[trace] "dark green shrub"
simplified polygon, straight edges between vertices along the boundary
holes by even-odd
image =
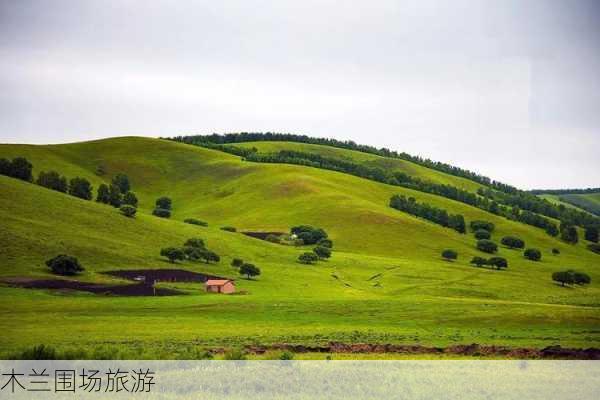
[[[585,239],[592,242],[597,243],[599,240],[599,231],[598,227],[594,226],[587,226],[585,230]]]
[[[168,262],[174,263],[178,260],[184,260],[185,258],[185,254],[182,249],[173,247],[167,247],[169,248],[164,248],[160,250],[160,255],[165,257],[170,261]]]
[[[317,256],[319,259],[323,259],[330,258],[332,253],[330,248],[321,246],[318,246],[313,249],[313,251]]]
[[[449,249],[447,249],[442,252],[442,256],[445,260],[452,261],[450,260],[455,260],[458,258],[458,254],[456,251]]]
[[[577,230],[574,226],[570,225],[562,225],[561,223],[561,229],[560,231],[561,235],[561,239],[566,242],[572,244],[576,244],[578,241],[578,234]]]
[[[279,244],[280,242],[280,237],[276,235],[272,234],[270,234],[266,236],[265,240],[272,243],[276,243]]]
[[[505,246],[510,247],[508,248],[514,249],[516,248],[521,249],[525,247],[525,242],[521,239],[517,237],[513,236],[507,236],[502,238],[501,243]]]
[[[332,249],[333,248],[333,244],[332,240],[328,239],[322,239],[317,242],[317,244],[318,246],[325,247]]]
[[[318,257],[315,253],[309,252],[304,252],[306,253],[302,253],[298,258],[298,261],[303,264],[313,264],[317,262],[318,261]]]
[[[491,233],[492,232],[494,231],[495,227],[493,223],[487,221],[475,220],[476,221],[471,221],[470,226],[471,230],[475,232],[475,231],[483,229]]]
[[[323,229],[314,227],[309,225],[299,225],[291,228],[291,234],[302,240],[303,240],[304,244],[309,245],[315,244],[321,240],[327,238],[328,236],[326,232]]]
[[[172,200],[168,197],[164,196],[159,198],[158,198],[155,203],[156,208],[159,209],[171,210],[172,208]]]
[[[69,185],[69,189],[68,193],[73,196],[83,199],[88,200],[92,200],[92,187],[89,181],[84,178],[77,177],[71,179]]]
[[[167,209],[157,208],[153,210],[153,215],[162,218],[170,218],[171,214],[171,211]]]
[[[119,193],[124,194],[130,191],[130,184],[128,176],[122,173],[117,173],[113,178],[111,182],[113,186],[114,185],[119,188]]]
[[[186,246],[198,248],[202,249],[205,248],[205,243],[203,239],[199,238],[189,238],[184,244],[184,246]]]
[[[47,172],[43,171],[39,173],[36,183],[41,186],[57,191],[64,193],[68,192],[68,185],[66,177],[60,175],[55,171],[49,171]]]
[[[477,266],[478,267],[480,267],[484,265],[487,265],[488,261],[487,259],[478,256],[474,256],[470,262],[470,263]]]
[[[491,234],[489,231],[482,229],[480,229],[474,232],[474,234],[475,238],[479,240],[485,239],[489,239],[491,238]]]
[[[560,254],[560,250],[556,248],[553,248],[552,250],[552,254],[554,255],[558,255]]]
[[[484,252],[489,253],[495,253],[497,250],[497,244],[494,242],[490,240],[482,239],[484,240],[479,240],[477,243],[477,249]]]
[[[541,251],[537,249],[531,248],[529,248],[525,250],[524,255],[527,259],[534,261],[539,261],[542,257]]]
[[[561,283],[561,286],[565,287],[565,284],[571,284],[575,283],[574,275],[573,271],[569,270],[570,271],[562,271],[554,272],[552,275],[552,279],[553,281]]]
[[[593,244],[589,244],[587,247],[589,250],[595,253],[600,254],[600,245],[595,243],[591,243]]]
[[[129,205],[125,204],[127,205],[122,205],[120,208],[120,212],[124,215],[128,217],[134,217],[137,211],[137,209],[133,206]]]
[[[230,226],[226,226],[219,228],[224,231],[232,232],[236,232],[238,230],[234,227]]]
[[[590,284],[591,280],[590,276],[585,273],[575,271],[573,274],[573,280],[575,284],[581,285]]]
[[[197,219],[192,218],[188,218],[184,220],[184,223],[201,226],[206,227],[208,226],[208,223]]]
[[[231,266],[235,268],[239,268],[244,264],[243,260],[238,258],[234,258],[231,263]]]
[[[75,257],[66,255],[59,255],[45,262],[47,266],[51,269],[53,273],[67,276],[74,275],[85,270],[83,268]]]
[[[138,201],[137,197],[134,192],[128,191],[123,196],[122,200],[122,204],[131,205],[129,206],[137,207],[138,205]]]
[[[487,262],[487,264],[499,270],[508,267],[508,263],[506,259],[501,257],[491,257]]]
[[[107,204],[109,204],[110,200],[110,193],[108,185],[104,184],[100,184],[97,190],[97,194],[96,201],[100,203]]]

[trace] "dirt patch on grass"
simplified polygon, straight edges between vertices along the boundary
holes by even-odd
[[[332,342],[326,345],[316,346],[310,346],[289,344],[257,345],[246,346],[244,351],[254,354],[262,354],[268,351],[289,351],[297,353],[378,353],[417,354],[448,354],[479,357],[496,357],[516,359],[565,359],[588,360],[600,360],[600,349],[596,348],[581,349],[577,348],[564,348],[560,346],[551,346],[540,349],[530,348],[516,348],[500,346],[472,344],[466,345],[456,345],[443,348],[417,345],[373,344],[363,343],[351,344]]]
[[[170,296],[184,294],[180,291],[164,288],[155,288],[151,285],[146,285],[145,283],[141,283],[126,285],[112,285],[100,284],[71,280],[53,279],[39,280],[27,278],[14,278],[1,281],[12,286],[31,289],[46,289],[68,291],[82,291],[97,294],[101,294],[123,296]]]
[[[222,277],[189,271],[181,269],[141,269],[137,270],[118,270],[105,272],[105,274],[129,280],[144,282],[151,284],[156,281],[157,282],[199,282],[203,283],[210,279],[228,279]]]

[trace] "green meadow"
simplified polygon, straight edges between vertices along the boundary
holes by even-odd
[[[569,347],[600,347],[600,256],[587,250],[585,240],[570,246],[535,227],[508,220],[449,199],[336,172],[294,165],[250,163],[223,152],[157,139],[130,137],[61,145],[0,145],[0,158],[26,157],[34,166],[34,177],[41,171],[55,170],[69,178],[79,176],[90,180],[95,189],[118,173],[126,173],[140,202],[136,218],[127,218],[111,206],[84,200],[0,175],[0,280],[23,278],[55,279],[44,262],[58,254],[76,255],[86,270],[74,279],[86,282],[127,284],[102,272],[123,269],[177,268],[235,279],[238,293],[231,295],[207,294],[201,283],[162,283],[158,285],[181,290],[182,296],[123,297],[62,290],[24,289],[0,283],[0,356],[7,357],[41,343],[87,358],[199,358],[207,348],[233,348],[249,344],[350,342],[416,344],[440,346],[474,343],[538,348],[556,344]],[[540,263],[525,259],[521,251],[500,247],[498,255],[507,258],[510,267],[501,271],[470,266],[472,256],[487,256],[476,249],[473,233],[461,234],[388,207],[390,196],[400,193],[465,216],[466,221],[487,220],[497,225],[492,237],[498,244],[503,236],[516,235],[543,252]],[[295,149],[397,169],[423,179],[475,190],[481,185],[404,161],[324,146],[279,142],[240,143],[263,152]],[[288,232],[291,226],[309,224],[325,229],[335,244],[332,258],[308,266],[297,262],[298,255],[313,248],[280,245],[242,235],[241,231]],[[201,237],[222,259],[217,264],[180,261],[174,266],[158,254],[163,247],[182,246],[186,238]],[[569,268],[584,271],[593,279],[590,286],[562,287],[551,280],[551,273]],[[236,257],[261,267],[262,275],[248,281],[229,265]],[[172,218],[164,219],[151,215],[155,199],[165,194],[174,200]],[[454,249],[459,253],[458,261],[444,261],[439,254],[445,249]],[[208,221],[208,228],[182,223],[187,217]],[[238,232],[223,232],[222,226],[235,226]],[[105,176],[95,174],[100,165],[106,170]],[[560,255],[552,255],[552,248],[560,249]]]

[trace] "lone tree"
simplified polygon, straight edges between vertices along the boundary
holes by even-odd
[[[458,258],[458,254],[456,251],[449,249],[447,249],[442,252],[442,256],[445,260],[450,261],[455,260]]]
[[[253,264],[247,263],[243,263],[245,264],[241,265],[239,273],[242,275],[246,275],[247,279],[251,279],[251,277],[257,276],[261,274],[261,273],[260,269]]]
[[[131,190],[128,176],[122,173],[117,173],[112,179],[111,183],[119,188],[120,193],[124,194]]]
[[[168,197],[165,196],[158,198],[155,203],[157,209],[171,210],[172,208],[172,200]]]
[[[61,275],[74,275],[84,270],[84,269],[75,257],[66,255],[59,255],[45,262],[47,266],[51,269],[53,273]]]
[[[41,186],[57,191],[64,193],[66,193],[68,189],[68,185],[66,177],[60,175],[55,171],[49,171],[47,172],[43,171],[39,173],[36,183]]]
[[[195,247],[195,248],[204,249],[205,247],[205,243],[203,239],[199,238],[191,238],[187,240],[186,241],[184,245],[184,246]]]
[[[497,244],[494,242],[490,240],[482,239],[484,240],[479,240],[477,243],[477,249],[484,252],[489,253],[495,253],[497,250]]]
[[[487,230],[483,229],[479,229],[474,232],[474,235],[477,240],[487,239],[490,239],[491,237],[491,233]]]
[[[521,249],[525,247],[525,242],[521,239],[517,237],[513,236],[507,236],[502,238],[501,243],[506,246],[512,249],[516,248]]]
[[[235,268],[239,268],[244,264],[243,260],[238,258],[234,258],[231,263],[231,266]]]
[[[575,283],[574,275],[573,271],[569,270],[567,271],[562,271],[554,272],[552,275],[552,279],[553,281],[561,283],[561,286],[565,287],[565,284],[571,284]]]
[[[77,177],[71,179],[69,185],[69,194],[73,196],[81,198],[87,200],[92,200],[92,187],[89,181],[84,178]]]
[[[508,263],[506,259],[501,257],[491,257],[487,262],[487,264],[492,266],[498,270],[508,267]]]
[[[575,284],[581,285],[590,284],[591,280],[590,276],[585,273],[575,271],[573,274],[573,279]]]
[[[321,246],[318,246],[313,249],[313,251],[317,256],[319,259],[323,259],[330,258],[332,253],[330,248]]]
[[[124,215],[128,217],[134,217],[137,211],[137,210],[134,206],[128,205],[122,205],[120,208],[120,212]]]
[[[110,194],[108,185],[104,184],[100,184],[97,190],[97,193],[96,202],[107,204],[109,204],[110,200]]]
[[[153,215],[162,218],[170,218],[171,215],[171,211],[167,209],[157,208],[156,207],[153,211]]]
[[[599,231],[598,227],[594,226],[587,226],[585,230],[585,239],[592,242],[597,243],[599,240]]]
[[[173,263],[177,260],[183,260],[185,259],[185,255],[182,249],[177,248],[173,247],[167,247],[169,248],[164,248],[160,250],[160,255],[165,257],[168,258],[169,262]]]
[[[309,252],[304,252],[306,253],[302,253],[298,258],[298,261],[303,264],[313,264],[317,262],[318,258],[316,254]]]
[[[488,263],[487,259],[478,256],[474,256],[470,262],[470,264],[477,265],[475,266],[480,267],[487,264]]]
[[[542,256],[541,251],[537,249],[533,248],[529,248],[524,251],[524,256],[528,259],[533,261],[537,261],[541,260]]]
[[[134,192],[128,191],[123,195],[122,204],[132,205],[130,206],[137,207],[138,205],[138,199]]]
[[[552,254],[555,255],[556,255],[560,254],[560,250],[556,248],[553,248],[552,250]]]
[[[471,230],[474,231],[480,230],[482,229],[487,231],[491,233],[495,228],[494,224],[490,222],[486,221],[476,220],[475,221],[471,221],[470,226]]]
[[[568,243],[575,244],[578,242],[578,234],[577,230],[574,226],[570,225],[562,226],[561,224],[561,239]]]

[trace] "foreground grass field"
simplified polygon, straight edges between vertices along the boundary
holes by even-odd
[[[54,169],[69,177],[86,176],[96,187],[120,171],[128,174],[141,203],[136,219],[127,219],[112,207],[75,198],[0,175],[0,241],[0,278],[33,277],[50,278],[44,261],[62,252],[77,256],[87,270],[76,279],[86,282],[121,282],[101,273],[117,269],[172,268],[158,253],[161,247],[182,245],[188,237],[202,237],[222,258],[220,264],[179,263],[177,268],[235,278],[240,295],[207,295],[200,284],[184,283],[160,284],[180,289],[186,295],[163,297],[120,297],[0,286],[0,350],[4,356],[43,343],[91,357],[162,358],[198,358],[206,348],[233,347],[255,343],[323,343],[328,341],[417,344],[444,346],[461,342],[529,347],[553,345],[580,347],[600,346],[600,257],[586,250],[585,243],[567,245],[535,228],[503,219],[458,202],[334,172],[299,166],[247,163],[229,154],[161,140],[140,138],[123,138],[58,146],[0,145],[0,157],[26,156],[34,165],[36,171]],[[504,272],[469,266],[470,257],[478,254],[472,234],[462,235],[387,207],[390,196],[398,192],[464,215],[467,220],[484,219],[496,223],[495,241],[508,234],[521,236],[529,246],[542,249],[544,259],[537,263],[526,260],[519,251],[501,248],[498,254],[509,259],[510,267]],[[309,267],[295,260],[306,249],[279,245],[218,229],[228,224],[242,230],[286,231],[297,224],[311,224],[325,228],[335,243],[333,258]],[[592,277],[591,286],[564,289],[550,281],[551,272],[568,268],[583,270]],[[263,272],[256,280],[241,279],[229,264],[235,256],[257,264]],[[155,199],[164,194],[173,198],[173,217],[167,221],[150,215]],[[460,253],[457,262],[442,261],[439,253],[449,247]],[[207,228],[182,223],[188,216],[208,221]],[[434,179],[460,179],[424,169]],[[99,164],[108,171],[103,177],[94,174]],[[560,256],[551,255],[551,248],[560,248]]]

